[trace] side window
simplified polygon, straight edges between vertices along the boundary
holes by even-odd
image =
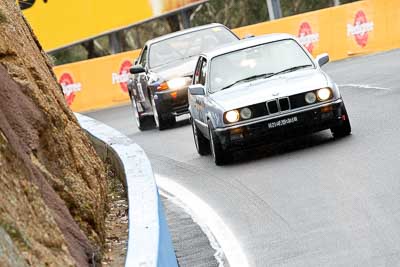
[[[138,64],[139,64],[143,67],[145,67],[147,63],[147,45],[143,50],[139,61]]]
[[[202,63],[204,58],[200,57],[196,65],[195,71],[194,73],[193,84],[199,84],[201,69]]]
[[[207,76],[207,61],[204,59],[203,59],[200,71],[199,83],[203,85],[205,85]]]

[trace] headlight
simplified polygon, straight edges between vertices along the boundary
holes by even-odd
[[[231,123],[238,122],[240,118],[239,113],[237,110],[231,110],[233,111],[229,111],[225,113],[225,118],[227,122]]]
[[[308,104],[312,104],[315,103],[317,98],[314,92],[310,92],[305,95],[305,100]]]
[[[240,114],[241,118],[246,120],[251,118],[252,116],[252,111],[248,108],[243,108],[242,110],[241,108]]]
[[[332,94],[331,90],[328,88],[324,88],[317,91],[318,100],[319,99],[321,101],[325,101],[329,99],[330,97],[331,99]]]
[[[175,78],[168,81],[167,84],[170,89],[175,90],[181,89],[187,87],[191,82],[191,78],[187,77],[183,77],[181,78]]]

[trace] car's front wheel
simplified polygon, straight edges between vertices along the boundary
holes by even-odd
[[[157,106],[154,99],[154,96],[152,96],[151,99],[151,103],[153,112],[154,120],[156,126],[159,130],[163,130],[168,128],[175,124],[176,120],[175,116],[174,116],[171,114],[160,114]]]
[[[342,117],[342,121],[340,125],[335,127],[331,128],[332,136],[333,134],[334,138],[341,138],[347,136],[351,134],[351,126],[347,111],[345,107],[343,107]]]
[[[210,148],[215,164],[220,166],[229,163],[232,159],[232,155],[223,149],[221,144],[217,136],[212,124],[209,120],[208,125],[210,141]]]
[[[198,128],[193,118],[191,119],[192,123],[192,128],[194,140],[197,152],[201,155],[206,155],[210,153],[210,144],[209,142],[204,136]]]
[[[138,108],[137,103],[134,97],[132,97],[131,100],[131,104],[134,115],[135,121],[137,126],[140,131],[144,130],[148,128],[149,121],[148,117],[144,116],[140,116],[140,114]]]

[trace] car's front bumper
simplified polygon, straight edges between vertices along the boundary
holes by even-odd
[[[292,137],[320,131],[334,127],[340,126],[343,122],[344,118],[345,108],[342,98],[334,101],[317,106],[318,107],[307,108],[271,117],[260,118],[259,120],[254,120],[237,125],[224,128],[216,128],[216,134],[223,148],[232,150],[262,143],[268,143]]]
[[[188,91],[187,87],[182,89],[172,91],[172,90],[157,92],[155,94],[155,101],[159,109],[159,113],[168,114],[166,113],[172,114],[176,116],[188,113]]]

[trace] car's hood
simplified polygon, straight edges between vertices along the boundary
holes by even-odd
[[[150,72],[154,75],[154,79],[160,81],[167,81],[171,79],[179,77],[192,76],[197,62],[197,57],[192,57],[192,58],[184,60],[180,60],[166,64],[156,68],[151,69]]]
[[[237,85],[233,87],[211,94],[210,98],[219,105],[226,111],[266,101],[277,98],[288,96],[315,89],[322,88],[328,86],[328,82],[324,73],[318,69],[308,69],[306,70],[301,70],[265,79],[261,79]]]

